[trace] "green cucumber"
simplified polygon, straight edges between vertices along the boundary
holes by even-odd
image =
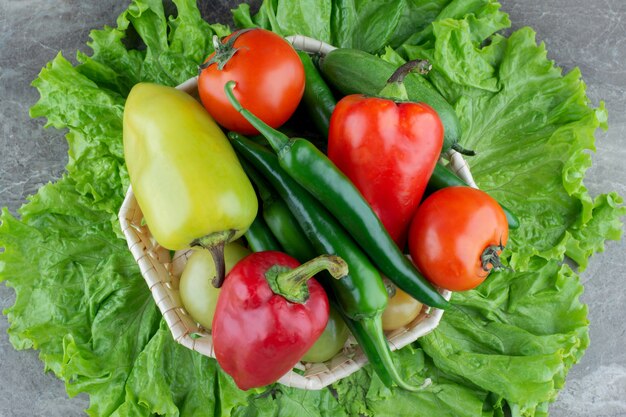
[[[320,60],[320,69],[325,79],[343,95],[354,94],[377,95],[385,86],[389,78],[398,67],[376,56],[360,50],[339,48],[330,52]],[[436,110],[444,126],[444,143],[441,152],[445,152],[451,148],[457,149],[457,144],[461,136],[461,127],[460,122],[454,109],[426,78],[416,74],[408,74],[403,81],[410,101],[426,103]]]

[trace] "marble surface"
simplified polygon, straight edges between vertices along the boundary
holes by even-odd
[[[41,68],[61,50],[67,58],[74,58],[76,50],[90,52],[85,45],[90,29],[115,24],[116,17],[129,4],[123,0],[0,0],[0,204],[15,213],[21,204],[42,185],[59,177],[67,161],[67,148],[62,130],[43,129],[43,120],[30,120],[27,110],[37,101],[38,93],[29,85]],[[537,39],[546,43],[548,54],[566,72],[577,66],[581,69],[592,104],[604,101],[609,112],[610,129],[606,132],[598,131],[593,166],[589,169],[586,182],[592,196],[614,190],[626,197],[626,70],[626,1],[620,0],[501,0],[503,9],[510,14],[514,29],[531,25],[537,32]],[[552,417],[626,417],[626,337],[626,295],[624,289],[626,274],[626,240],[608,243],[606,251],[595,256],[582,276],[586,288],[583,299],[589,306],[591,345],[583,359],[569,374],[565,388],[551,408]],[[83,394],[69,400],[62,383],[52,375],[45,373],[35,351],[15,351],[8,342],[6,317],[0,315],[0,417],[76,417],[85,415],[88,399]],[[236,1],[204,1],[201,7],[210,21],[226,15]],[[13,291],[0,283],[0,309],[13,305]]]

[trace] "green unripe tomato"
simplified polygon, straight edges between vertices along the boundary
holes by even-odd
[[[216,273],[215,263],[209,251],[204,249],[196,249],[188,260],[180,279],[179,288],[181,300],[186,310],[193,319],[205,328],[210,330],[220,289],[213,286],[211,282]],[[226,273],[230,271],[238,261],[251,253],[248,249],[235,241],[225,246],[224,253]]]
[[[325,330],[315,343],[302,358],[301,361],[312,362],[323,362],[328,360],[335,356],[343,347],[349,335],[349,331],[338,312],[331,306],[329,317]]]

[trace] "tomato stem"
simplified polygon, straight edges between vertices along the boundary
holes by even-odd
[[[309,297],[308,288],[305,283],[316,274],[326,269],[334,279],[340,279],[348,274],[348,264],[341,258],[334,255],[321,255],[304,263],[297,268],[289,269],[279,265],[276,265],[268,269],[265,275],[270,287],[275,294],[280,295],[292,302],[299,303],[303,303],[307,301]]]
[[[490,272],[492,269],[497,271],[509,268],[503,264],[501,260],[499,255],[504,248],[504,247],[501,243],[497,245],[491,245],[486,248],[483,252],[481,256],[482,268],[485,271]]]
[[[236,32],[231,35],[225,43],[221,42],[216,34],[213,36],[212,40],[214,48],[214,55],[198,67],[200,72],[216,62],[218,66],[218,70],[222,70],[229,60],[235,55],[239,48],[234,48],[234,44],[238,37],[254,28],[248,28]]]

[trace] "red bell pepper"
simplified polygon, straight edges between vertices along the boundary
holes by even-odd
[[[404,77],[414,64],[402,66],[390,79],[387,85],[377,97],[354,94],[342,98],[337,104],[331,116],[328,143],[328,156],[352,181],[372,207],[395,242],[401,247],[405,244],[410,221],[420,202],[427,184],[440,154],[444,133],[443,125],[436,111],[426,104],[407,101],[406,91],[402,83]]]
[[[212,333],[215,356],[222,369],[232,377],[239,388],[244,390],[267,385],[276,381],[294,367],[324,331],[329,315],[329,304],[327,296],[322,287],[312,276],[323,270],[328,270],[334,277],[339,278],[347,274],[347,264],[337,256],[323,255],[301,265],[298,261],[286,254],[275,251],[265,251],[251,254],[238,262],[227,276],[220,292],[212,325]]]

